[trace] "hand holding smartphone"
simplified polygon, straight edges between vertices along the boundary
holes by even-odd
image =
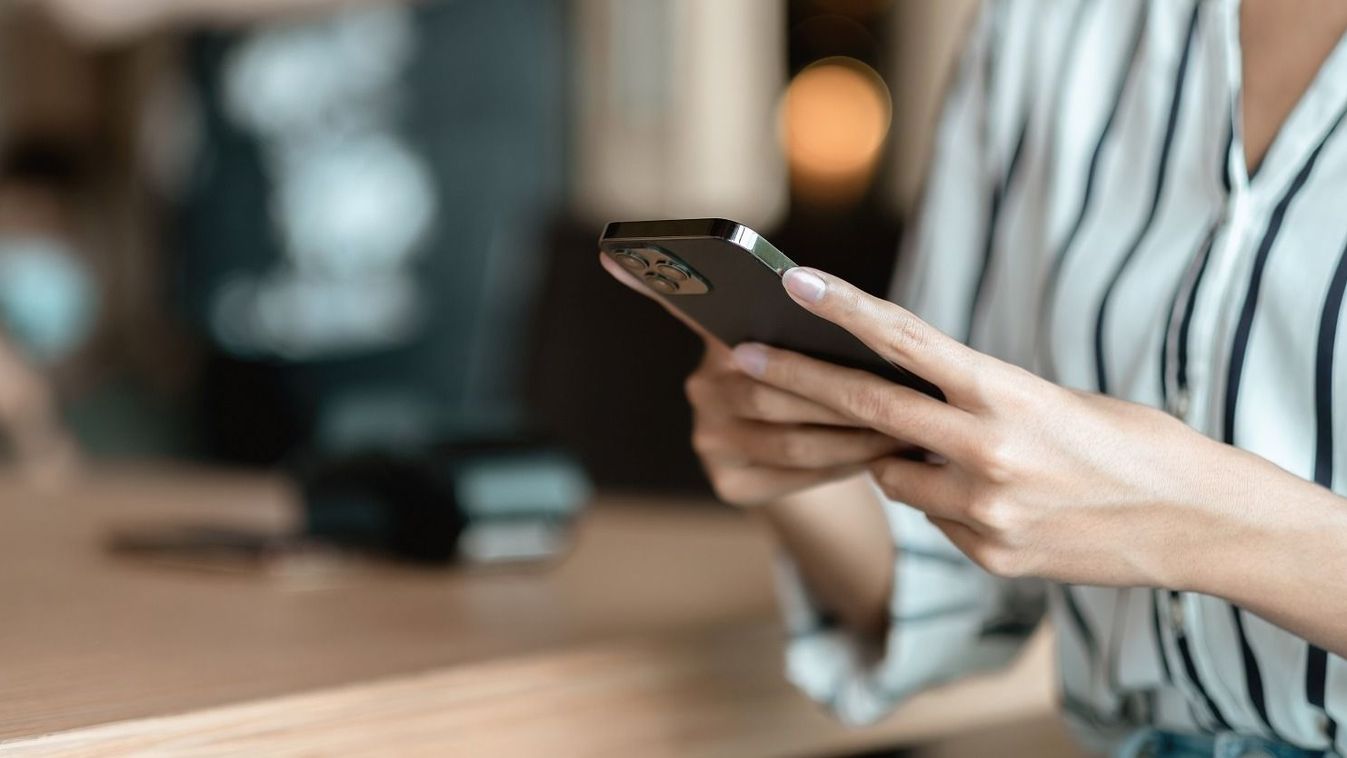
[[[747,506],[773,502],[799,491],[857,474],[874,459],[909,451],[911,446],[864,427],[814,402],[757,381],[739,370],[730,351],[735,344],[752,341],[783,347],[846,366],[868,370],[940,397],[937,388],[880,358],[849,333],[799,307],[782,288],[781,276],[795,264],[748,227],[722,219],[610,223],[600,241],[602,263],[614,276],[656,300],[706,340],[706,356],[685,384],[694,413],[693,444],[719,496],[728,503]]]
[[[846,367],[863,369],[944,400],[938,387],[885,360],[845,330],[798,307],[783,289],[780,277],[796,265],[768,241],[744,225],[724,219],[711,218],[610,223],[599,240],[600,251],[636,277],[655,296],[729,347],[751,341],[787,349]]]

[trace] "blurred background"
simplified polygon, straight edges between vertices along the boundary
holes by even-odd
[[[902,3],[885,0],[429,0],[410,4],[309,0],[31,0],[4,4],[0,17],[0,410],[9,458],[48,478],[87,459],[170,458],[240,466],[287,467],[371,451],[400,452],[485,439],[543,439],[574,457],[600,488],[705,492],[687,441],[689,422],[680,382],[697,358],[697,342],[671,319],[607,279],[595,263],[595,240],[607,220],[719,216],[748,223],[797,261],[839,273],[876,292],[886,288],[904,216],[913,201],[935,102],[974,2]]]

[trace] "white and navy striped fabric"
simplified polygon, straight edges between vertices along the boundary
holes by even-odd
[[[1347,271],[1347,41],[1339,44],[1251,177],[1246,169],[1238,118],[1241,71],[1237,0],[1058,1],[990,1],[980,15],[943,110],[922,205],[893,297],[945,331],[1062,384],[1163,408],[1214,438],[1248,449],[1305,478],[1347,493],[1347,412],[1347,356],[1347,318],[1342,314]],[[1100,747],[1141,725],[1174,731],[1261,735],[1308,749],[1347,752],[1347,662],[1217,598],[1156,588],[1121,589],[996,580],[970,564],[914,510],[885,504],[898,548],[890,632],[882,649],[865,649],[815,610],[787,560],[783,565],[783,603],[791,636],[786,667],[792,680],[847,721],[872,721],[921,687],[1006,662],[1045,612],[1056,627],[1062,701],[1069,719]],[[1321,591],[1347,592],[1347,577]]]

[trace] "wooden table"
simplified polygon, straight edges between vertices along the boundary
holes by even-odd
[[[871,730],[842,730],[783,683],[769,572],[771,547],[754,526],[728,510],[606,496],[585,516],[573,555],[547,570],[442,572],[370,564],[321,575],[212,574],[157,566],[109,554],[105,545],[110,530],[127,525],[201,523],[282,530],[294,519],[293,495],[279,479],[206,471],[126,468],[96,472],[61,494],[38,496],[0,477],[0,755],[172,753],[543,755],[814,755],[902,744],[1048,714],[1051,698],[1044,639],[1007,675],[950,687],[914,700],[895,718]]]

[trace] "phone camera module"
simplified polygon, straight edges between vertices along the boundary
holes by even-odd
[[[686,296],[703,295],[710,291],[711,285],[698,271],[669,251],[658,246],[641,244],[640,245],[606,248],[605,253],[618,262],[625,270],[642,278],[647,287],[660,295],[673,296]]]

